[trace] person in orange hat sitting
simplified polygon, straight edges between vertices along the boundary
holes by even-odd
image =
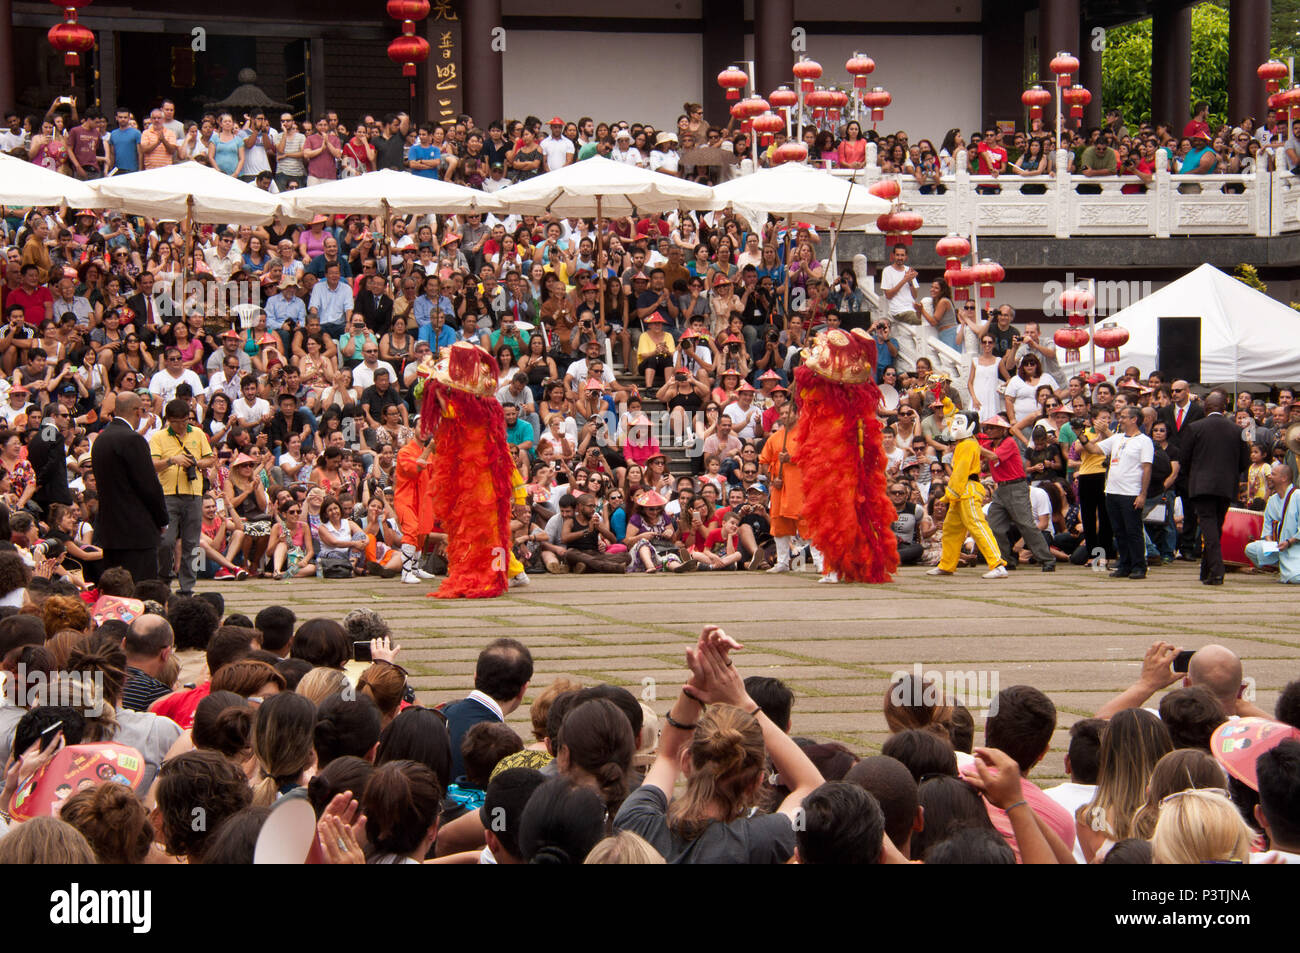
[[[665,513],[666,499],[656,490],[650,489],[635,498],[639,511],[628,520],[625,542],[629,549],[630,562],[627,569],[629,573],[641,572],[654,573],[663,570],[674,572],[698,570],[698,562],[692,558],[683,559],[680,550],[679,529],[675,518]]]

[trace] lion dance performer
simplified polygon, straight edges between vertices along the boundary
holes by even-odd
[[[874,381],[875,343],[864,331],[834,329],[816,338],[802,365],[794,371],[800,408],[794,435],[795,450],[791,458],[801,471],[804,500],[802,513],[813,546],[822,553],[822,583],[843,581],[879,583],[888,581],[898,566],[897,541],[890,527],[897,515],[886,491],[886,462],[882,447],[882,423],[874,416],[881,395]]]
[[[510,519],[516,484],[522,483],[510,459],[505,437],[504,414],[495,396],[499,371],[491,354],[473,344],[458,342],[422,376],[420,427],[435,443],[429,479],[432,516],[447,534],[448,576],[433,596],[440,598],[489,598],[503,594],[512,575],[523,585],[528,579],[511,552]]]
[[[1008,575],[999,545],[982,510],[984,490],[979,478],[981,463],[980,447],[975,437],[978,426],[978,414],[965,412],[953,414],[951,401],[945,398],[944,411],[949,423],[946,432],[948,437],[956,442],[952,452],[952,473],[944,495],[950,506],[943,522],[940,564],[928,571],[928,575],[952,575],[956,569],[965,537],[970,534],[990,568],[983,578],[1003,578]]]
[[[403,567],[401,581],[407,584],[417,584],[436,577],[420,568],[420,557],[423,552],[427,535],[435,530],[430,483],[433,443],[427,434],[417,430],[411,440],[399,450],[396,459],[394,486],[394,506],[402,532]]]

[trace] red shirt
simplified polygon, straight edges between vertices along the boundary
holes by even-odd
[[[150,706],[149,711],[169,718],[174,721],[183,729],[192,729],[195,714],[198,704],[211,693],[211,685],[210,680],[194,688],[172,693],[160,698]]]
[[[1182,138],[1190,139],[1197,135],[1203,136],[1207,141],[1211,139],[1210,131],[1207,123],[1200,120],[1193,119],[1187,123],[1183,131]]]
[[[978,174],[985,175],[991,174],[994,167],[1000,172],[1006,168],[1007,155],[1006,150],[998,146],[981,143],[978,150],[978,163],[977,168]]]
[[[992,450],[998,455],[998,462],[990,466],[990,471],[996,482],[1002,483],[1017,479],[1025,478],[1026,474],[1016,441],[1013,437],[1007,436]]]
[[[15,305],[21,305],[24,309],[24,319],[27,324],[34,327],[39,325],[46,317],[45,303],[53,304],[53,295],[47,286],[41,285],[35,292],[29,293],[21,286],[8,292],[5,296],[4,305],[6,309]]]

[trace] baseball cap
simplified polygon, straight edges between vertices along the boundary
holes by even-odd
[[[565,121],[560,117],[556,116],[552,117],[548,124],[552,126],[557,125],[563,126]]]

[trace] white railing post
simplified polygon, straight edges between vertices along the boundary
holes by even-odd
[[[1072,209],[1071,204],[1075,196],[1069,169],[1069,150],[1062,149],[1055,152],[1055,189],[1050,191],[1054,194],[1054,206],[1052,220],[1055,224],[1055,234],[1057,238],[1069,238],[1071,233],[1070,220]]]
[[[1155,151],[1155,172],[1151,190],[1154,194],[1153,199],[1156,203],[1155,216],[1155,236],[1161,238],[1169,238],[1172,207],[1172,198],[1175,188],[1169,169],[1168,154],[1161,148]]]
[[[1271,187],[1272,177],[1267,170],[1262,152],[1256,162],[1255,173],[1247,188],[1250,200],[1253,204],[1255,223],[1255,236],[1260,237],[1267,237],[1273,234],[1271,213],[1272,209],[1272,194]]]
[[[957,151],[955,158],[955,170],[953,184],[948,193],[951,197],[947,204],[949,230],[970,236],[976,230],[975,212],[975,194],[970,179],[967,150]]]

